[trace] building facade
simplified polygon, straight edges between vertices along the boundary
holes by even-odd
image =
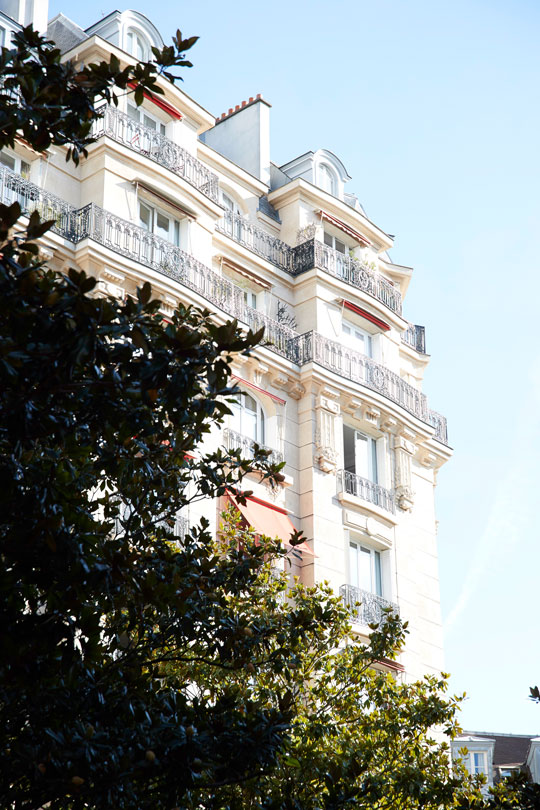
[[[523,735],[465,731],[451,742],[453,761],[461,760],[471,775],[483,774],[486,780],[484,790],[486,792],[500,781],[517,773],[525,773],[532,782],[540,784],[540,737],[532,735]]]
[[[393,238],[370,220],[355,195],[345,188],[351,179],[340,159],[328,150],[309,151],[277,167],[270,155],[270,104],[260,96],[250,98],[216,118],[180,89],[163,81],[164,95],[135,107],[128,97],[106,110],[95,131],[96,141],[78,167],[66,162],[63,148],[55,147],[39,155],[22,142],[0,154],[0,193],[4,203],[19,200],[25,210],[37,209],[57,223],[43,245],[50,265],[61,271],[74,266],[98,277],[101,292],[124,298],[147,280],[163,303],[164,318],[181,302],[209,308],[220,323],[235,316],[243,327],[265,328],[264,341],[251,358],[237,358],[233,371],[242,392],[224,429],[216,427],[208,446],[240,447],[249,455],[255,441],[271,449],[277,461],[285,460],[283,487],[275,493],[254,477],[244,518],[258,530],[286,537],[291,524],[308,538],[303,549],[292,554],[292,571],[308,584],[328,580],[349,606],[357,632],[365,635],[387,605],[397,606],[410,631],[398,668],[407,679],[440,670],[443,665],[434,499],[437,471],[450,458],[445,418],[431,409],[421,383],[428,359],[423,327],[408,323],[403,305],[412,271],[391,261]],[[115,54],[122,63],[150,57],[152,45],[163,46],[159,32],[147,18],[135,11],[115,11],[85,30],[61,14],[49,22],[48,32],[68,60],[95,61]],[[14,0],[1,18],[4,42],[28,19],[22,0]],[[223,503],[206,502],[184,517],[193,524],[203,513],[217,529]],[[35,0],[34,7],[43,17],[42,1]]]

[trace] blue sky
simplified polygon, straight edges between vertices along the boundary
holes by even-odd
[[[183,89],[216,115],[260,92],[272,105],[272,158],[278,165],[309,149],[328,148],[341,157],[352,179],[347,188],[358,195],[371,219],[396,237],[393,260],[416,268],[404,306],[407,319],[426,326],[428,350],[433,358],[424,386],[432,407],[446,414],[455,458],[440,472],[437,500],[442,607],[445,630],[446,665],[454,692],[468,691],[461,722],[465,729],[540,734],[540,708],[527,701],[528,687],[540,681],[536,609],[539,605],[540,359],[538,350],[539,270],[536,241],[540,221],[539,76],[540,5],[536,2],[387,0],[318,2],[225,3],[214,0],[188,4],[142,0],[134,7],[151,18],[167,41],[178,26],[184,34],[202,36],[191,54],[196,67],[186,72]],[[114,6],[51,1],[50,16],[62,11],[84,27],[112,10]]]

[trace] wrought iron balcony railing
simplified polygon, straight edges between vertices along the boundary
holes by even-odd
[[[2,166],[0,170],[0,201],[7,204],[18,201],[26,214],[36,209],[44,219],[55,219],[54,231],[73,243],[89,238],[122,255],[152,268],[191,289],[229,315],[238,319],[254,330],[265,327],[264,343],[272,350],[299,365],[314,362],[354,382],[358,382],[390,399],[435,428],[435,439],[448,445],[446,418],[428,409],[425,395],[392,372],[358,352],[311,331],[300,335],[291,328],[246,305],[243,290],[212,270],[178,247],[134,224],[122,219],[92,203],[80,210]]]
[[[289,273],[293,273],[293,249],[283,241],[268,233],[264,229],[249,221],[240,215],[228,210],[218,224],[217,230],[230,237],[235,241]]]
[[[345,584],[340,587],[340,595],[352,618],[356,622],[363,625],[380,624],[384,621],[389,612],[399,616],[399,609],[398,605],[389,601],[378,595],[352,585]]]
[[[256,442],[250,438],[226,427],[223,431],[224,444],[228,451],[239,449],[242,453],[242,457],[248,459],[253,458],[254,453],[254,449]],[[269,461],[274,464],[281,464],[284,460],[283,453],[262,444],[257,443],[260,448],[270,452]]]
[[[402,333],[401,338],[402,342],[405,343],[415,349],[418,353],[426,354],[425,331],[425,327],[420,325],[410,324],[409,328],[404,332]]]
[[[402,300],[401,293],[386,279],[378,272],[370,269],[359,260],[335,250],[315,239],[311,239],[294,248],[294,272],[296,276],[314,267],[323,270],[349,284],[369,294],[397,314],[402,314]]]
[[[216,203],[219,198],[218,177],[212,172],[200,161],[184,149],[157,131],[134,120],[129,116],[109,106],[105,108],[104,117],[95,122],[94,136],[98,138],[106,136],[151,159],[184,179]]]
[[[428,408],[426,396],[389,369],[375,362],[366,356],[335,341],[329,339],[315,332],[306,332],[296,338],[298,363],[301,364],[312,361],[346,378],[359,383],[385,396],[422,420],[427,421]]]
[[[395,513],[396,509],[394,496],[391,491],[374,482],[346,470],[338,470],[337,484],[338,492],[345,492],[377,506],[391,513]]]

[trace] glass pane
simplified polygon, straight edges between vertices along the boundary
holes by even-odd
[[[169,235],[170,227],[170,221],[168,217],[157,211],[156,216],[156,233],[163,238],[168,239]]]
[[[345,254],[346,250],[345,245],[344,243],[337,239],[335,239],[335,250],[343,254]]]
[[[139,217],[141,226],[150,232],[152,229],[152,210],[147,206],[140,202],[139,205]]]
[[[366,479],[370,479],[369,447],[368,438],[359,432],[355,432],[355,453],[354,457],[355,461],[355,473]]]
[[[357,559],[358,555],[358,546],[354,543],[351,542],[349,545],[349,561],[350,583],[354,587],[358,587],[358,563]]]
[[[132,104],[128,104],[127,107],[127,115],[132,119],[137,122],[141,121],[140,120],[140,112],[139,108],[138,108]]]
[[[10,170],[15,171],[15,159],[11,156],[5,153],[1,152],[0,155],[0,163],[9,168]]]
[[[376,551],[373,552],[374,572],[374,591],[377,595],[382,596],[382,587],[381,566],[380,553]]]
[[[257,414],[252,411],[246,410],[242,413],[242,434],[254,441],[258,441],[257,432]]]
[[[22,177],[25,179],[29,179],[30,175],[30,164],[25,161],[21,161],[21,168],[20,172]]]
[[[358,564],[358,587],[369,592],[373,591],[372,583],[371,560],[371,551],[363,547],[359,547],[359,552],[357,556]]]
[[[160,129],[160,133],[163,135],[165,135],[166,131],[166,127],[165,124],[161,123],[159,125]]]
[[[177,246],[181,245],[180,244],[180,224],[179,222],[175,220],[174,223],[174,244]]]
[[[143,116],[143,121],[144,125],[151,129],[156,130],[157,130],[157,125],[156,121],[152,119],[152,118],[145,114]]]
[[[333,237],[329,234],[326,232],[324,232],[324,243],[328,246],[333,247]]]
[[[347,425],[343,425],[343,432],[344,454],[344,468],[346,471],[354,473],[356,471],[355,458],[355,433],[354,429]]]
[[[257,404],[254,398],[247,394],[244,394],[244,406],[246,410],[256,414],[257,408]]]

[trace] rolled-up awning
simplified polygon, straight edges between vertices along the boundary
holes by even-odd
[[[254,496],[247,496],[245,505],[239,503],[233,495],[228,492],[228,498],[250,526],[259,534],[272,538],[277,538],[290,547],[290,537],[296,530],[289,517],[286,510],[276,505],[262,500]],[[315,556],[305,541],[292,548]]]
[[[369,239],[342,221],[321,209],[319,213],[322,219],[330,223],[362,245],[366,247],[371,245]]]

